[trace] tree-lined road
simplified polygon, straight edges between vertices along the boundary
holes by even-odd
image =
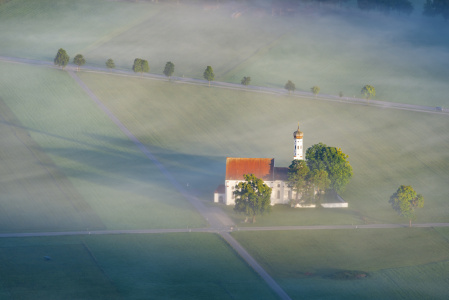
[[[316,100],[353,104],[356,105],[366,105],[383,108],[404,110],[437,114],[449,115],[449,109],[445,108],[440,108],[429,106],[373,100],[367,100],[362,98],[350,97],[341,97],[334,95],[325,95],[327,94],[314,95],[311,92],[293,91],[290,96]],[[288,93],[285,89],[256,86],[216,81],[211,81],[210,86],[218,88],[222,88],[234,90],[251,91],[261,93],[277,95],[287,95]],[[112,75],[136,77],[157,80],[167,81],[167,76],[149,73],[143,74],[135,74],[132,70],[112,69],[87,65],[81,69],[85,72],[91,72],[102,73]],[[0,56],[0,61],[31,65],[44,66],[52,68],[58,68],[53,62],[38,60],[12,57]],[[171,76],[171,81],[178,83],[208,86],[209,82],[205,80],[192,78]],[[69,64],[65,69],[75,71],[78,66]]]

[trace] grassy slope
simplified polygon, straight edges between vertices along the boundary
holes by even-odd
[[[30,0],[14,0],[0,6],[0,39],[2,43],[0,47],[2,55],[48,60],[52,61],[59,48],[64,48],[72,59],[78,53],[84,54],[88,47],[104,42],[146,19],[151,17],[159,9],[140,3],[129,3],[122,1],[88,0],[42,0],[38,1]],[[103,66],[108,57],[103,57],[101,62]],[[89,57],[85,57],[88,63]]]
[[[65,72],[51,69],[1,63],[1,68],[5,71],[0,74],[0,96],[19,120],[43,152],[51,158],[57,169],[68,177],[79,193],[109,229],[156,228],[184,228],[188,226],[206,226],[205,222],[199,215],[173,188],[165,179],[158,170],[122,132],[106,117]],[[21,202],[8,203],[10,210],[4,212],[5,216],[15,210],[16,216],[20,221],[21,214],[26,212],[33,201],[33,196]],[[52,197],[46,200],[45,205],[41,210],[50,212],[43,214],[33,211],[38,222],[45,222],[53,208],[53,203],[58,201],[58,197]],[[17,160],[21,159],[20,152],[11,147],[7,154]],[[16,168],[18,178],[27,178],[27,168]],[[41,184],[47,184],[49,196],[57,188],[44,180]],[[11,194],[20,193],[20,189],[27,188],[26,182],[18,187]],[[52,230],[68,230],[55,224]],[[26,230],[39,230],[40,228],[31,227]],[[27,82],[26,87],[21,82]],[[84,229],[90,225],[86,223]],[[73,210],[66,213],[72,214]]]
[[[256,274],[235,254],[225,242],[215,234],[188,234],[95,236],[77,237],[1,239],[0,244],[0,264],[5,267],[0,268],[0,294],[3,299],[32,299],[37,295],[42,299],[148,299],[240,299],[256,298],[275,299],[270,290]],[[43,256],[51,256],[51,261],[45,261]]]
[[[273,96],[255,93],[194,86],[142,79],[81,73],[81,77],[99,97],[125,124],[130,130],[152,149],[154,153],[182,183],[187,183],[200,194],[202,198],[209,201],[216,186],[224,181],[225,157],[275,157],[277,166],[288,166],[291,161],[292,134],[299,119],[304,133],[305,148],[319,142],[342,148],[354,169],[354,177],[342,197],[350,202],[351,209],[317,213],[317,218],[299,216],[310,214],[308,210],[298,210],[285,221],[283,208],[268,218],[259,218],[263,224],[353,223],[359,217],[368,222],[406,222],[394,214],[388,203],[389,196],[402,184],[408,184],[424,195],[426,202],[425,207],[417,212],[419,222],[446,221],[449,208],[446,196],[449,192],[447,185],[449,178],[449,141],[447,130],[449,120],[446,116],[344,104],[337,104],[284,96]]]
[[[195,5],[183,4],[179,6],[157,6],[162,10],[154,17],[146,21],[86,53],[94,62],[102,62],[105,56],[114,58],[117,66],[129,69],[135,56],[148,59],[152,73],[162,74],[166,61],[172,61],[175,65],[175,75],[199,78],[203,78],[203,73],[207,65],[211,65],[215,71],[216,79],[249,57],[259,49],[263,48],[281,36],[288,25],[283,22],[273,26],[261,18],[230,18],[235,9],[226,5],[215,11],[204,9],[202,5]]]
[[[313,85],[321,86],[321,93],[337,94],[341,91],[348,97],[359,96],[362,85],[371,84],[376,87],[377,99],[435,106],[447,106],[448,52],[449,46],[448,41],[439,37],[448,35],[448,28],[440,18],[424,19],[418,14],[409,18],[394,15],[386,16],[376,13],[347,12],[327,13],[316,8],[303,9],[295,18],[272,17],[268,4],[265,8],[233,3],[221,5],[218,10],[208,10],[200,3],[196,5],[182,3],[178,6],[172,4],[97,0],[93,1],[43,1],[15,0],[0,6],[0,39],[5,42],[0,46],[1,55],[7,55],[52,60],[58,48],[64,47],[72,58],[77,52],[85,55],[88,64],[104,66],[106,59],[113,58],[119,68],[130,69],[134,58],[141,57],[149,61],[152,72],[161,74],[166,61],[175,62],[175,76],[181,76],[201,78],[206,65],[211,65],[215,70],[217,80],[239,82],[243,76],[251,76],[253,84],[282,88],[287,80],[293,80],[299,90],[309,91]],[[242,13],[239,18],[230,18],[236,10]]]
[[[25,231],[36,230],[40,231],[53,230],[57,227],[61,230],[81,230],[87,227],[95,229],[103,229],[104,226],[88,203],[81,196],[64,174],[57,169],[51,160],[33,139],[29,136],[28,131],[24,128],[5,104],[0,100],[0,118],[2,122],[0,129],[0,135],[2,143],[2,150],[0,154],[1,175],[0,186],[2,193],[0,199],[1,216],[0,231]]]
[[[234,232],[233,236],[274,276],[294,299],[306,298],[311,299],[320,299],[338,295],[339,299],[355,298],[360,299],[420,299],[424,298],[443,299],[447,293],[449,253],[449,243],[433,229],[405,229],[373,230],[339,230],[283,232]],[[357,270],[369,272],[369,278],[353,281],[341,281],[328,279],[324,276],[340,270]]]
[[[446,40],[439,39],[441,35],[447,34],[447,27],[442,25],[439,20],[424,20],[418,17],[410,18],[387,17],[375,14],[348,14],[342,13],[337,15],[304,14],[291,21],[293,29],[285,37],[268,50],[254,56],[225,76],[223,80],[237,82],[244,76],[250,75],[255,85],[283,87],[287,80],[293,80],[298,90],[309,91],[312,86],[317,85],[321,87],[321,93],[338,95],[340,91],[347,97],[360,97],[360,90],[366,84],[372,84],[376,89],[376,99],[433,106],[446,106],[448,89],[446,83],[448,77],[447,64],[441,61],[448,61],[448,53],[449,45]]]

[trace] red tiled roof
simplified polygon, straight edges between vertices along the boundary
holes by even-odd
[[[286,167],[275,167],[274,170],[274,180],[288,181],[288,168]]]
[[[243,174],[253,174],[257,177],[262,179],[265,181],[269,181],[273,180],[274,160],[273,158],[227,158],[226,165],[226,180],[244,180]]]
[[[215,191],[215,193],[220,194],[225,194],[225,186],[226,185],[223,184],[219,185]]]

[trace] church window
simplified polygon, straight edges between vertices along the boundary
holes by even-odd
[[[280,191],[278,189],[277,194],[277,199],[280,199]]]
[[[292,192],[290,189],[288,192],[288,198],[291,199],[292,199]]]
[[[280,187],[280,184],[278,184],[277,187]]]

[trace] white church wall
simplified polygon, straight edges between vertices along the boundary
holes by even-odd
[[[346,208],[348,207],[348,203],[346,202],[342,202],[344,203],[321,203],[322,207],[327,208]]]

